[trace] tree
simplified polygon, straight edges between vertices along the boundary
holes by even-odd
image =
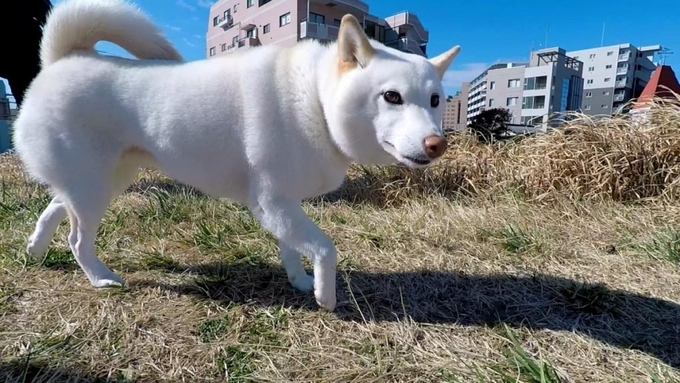
[[[474,117],[472,119],[468,126],[471,131],[476,134],[479,140],[485,142],[492,142],[504,139],[503,135],[509,131],[507,124],[512,120],[512,114],[508,109],[500,108],[491,108],[483,111]]]

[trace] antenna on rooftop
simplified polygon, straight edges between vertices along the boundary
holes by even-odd
[[[659,52],[658,55],[660,59],[660,63],[661,65],[665,65],[665,62],[668,55],[672,55],[674,53],[667,48],[663,47]]]
[[[601,41],[601,47],[604,46],[605,27],[605,23],[603,22],[602,28]]]

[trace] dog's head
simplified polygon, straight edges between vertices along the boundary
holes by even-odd
[[[425,166],[437,160],[446,151],[446,143],[441,126],[446,98],[442,84],[442,77],[461,48],[456,46],[436,57],[429,59],[413,54],[404,53],[367,38],[356,18],[347,14],[342,18],[335,50],[336,55],[332,91],[326,109],[331,134],[341,149],[354,161],[365,164],[386,164],[398,162],[413,167]]]

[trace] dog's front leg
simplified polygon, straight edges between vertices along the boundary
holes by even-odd
[[[262,195],[257,197],[251,207],[251,211],[260,222],[264,228],[276,236],[280,242],[288,246],[281,249],[287,254],[282,259],[289,278],[294,287],[305,279],[299,275],[304,272],[299,261],[294,262],[290,259],[292,250],[310,257],[312,261],[314,274],[313,283],[315,297],[318,304],[325,309],[333,311],[336,305],[336,265],[337,257],[335,247],[331,240],[303,211],[300,203],[291,201],[268,195]]]

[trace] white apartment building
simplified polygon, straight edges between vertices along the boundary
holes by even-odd
[[[632,98],[637,98],[643,90],[656,66],[653,55],[663,49],[660,45],[647,46],[638,48],[627,43],[567,52],[567,55],[584,63],[583,75],[584,79],[584,97],[582,103],[582,112],[591,115],[610,115]]]
[[[518,67],[522,67],[527,64],[513,63],[500,63],[498,64],[494,64],[470,82],[467,87],[468,94],[467,101],[467,121],[468,123],[481,112],[487,108],[487,93],[491,85],[491,90],[495,89],[495,81],[493,84],[489,85],[488,77],[490,73],[495,77],[493,72],[497,70]]]
[[[564,49],[557,47],[532,52],[529,63],[516,63],[494,64],[470,83],[467,112],[468,123],[484,109],[500,107],[508,109],[512,115],[511,124],[547,125],[560,116],[560,112],[578,110],[581,104],[583,85],[581,62],[567,56]]]

